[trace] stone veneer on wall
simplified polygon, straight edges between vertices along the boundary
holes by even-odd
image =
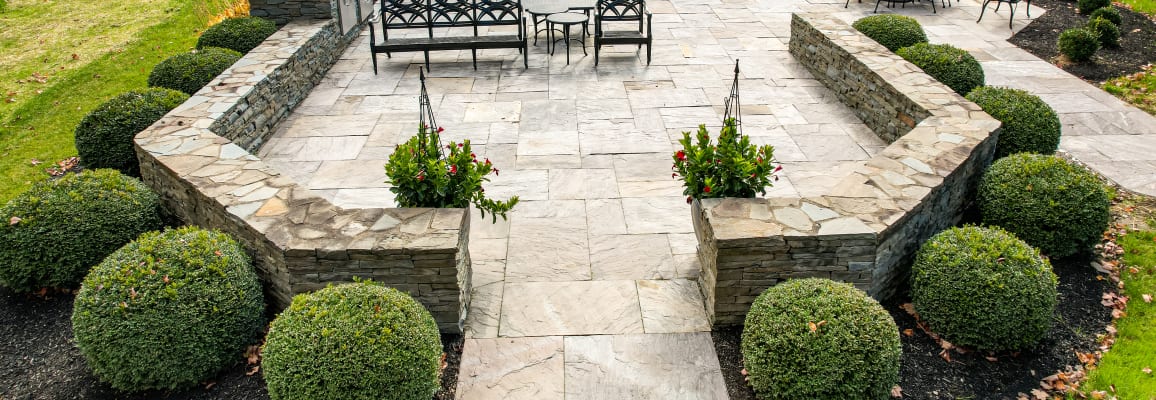
[[[249,0],[250,6],[250,14],[255,17],[261,17],[275,21],[279,26],[293,20],[306,19],[329,19],[334,17],[330,0]]]
[[[252,154],[282,119],[310,93],[360,30],[341,36],[335,20],[323,21],[292,21],[174,110],[134,139],[144,181],[160,194],[168,209],[188,223],[224,231],[239,239],[249,251],[265,284],[267,298],[277,308],[287,307],[293,294],[322,288],[329,282],[351,281],[356,277],[378,281],[407,292],[428,308],[442,330],[458,330],[469,302],[468,213],[463,209],[342,209],[287,178]]]
[[[889,145],[825,195],[805,198],[706,199],[695,208],[694,220],[703,270],[700,281],[708,314],[715,326],[741,324],[754,299],[765,289],[789,278],[821,277],[850,282],[877,299],[892,297],[907,277],[909,265],[920,244],[935,233],[957,223],[984,169],[992,162],[1000,123],[971,103],[882,46],[854,30],[850,25],[825,14],[794,14],[790,51]]]

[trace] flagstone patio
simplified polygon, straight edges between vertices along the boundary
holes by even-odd
[[[470,253],[473,263],[473,298],[465,326],[466,341],[457,392],[458,399],[725,399],[727,395],[709,334],[710,327],[696,280],[699,269],[690,212],[679,182],[670,176],[671,156],[682,133],[704,123],[716,134],[733,75],[734,59],[740,59],[744,131],[757,143],[773,144],[785,171],[768,195],[808,196],[823,193],[886,145],[787,53],[791,12],[828,12],[850,21],[870,13],[874,4],[855,4],[844,10],[842,1],[730,0],[650,1],[646,4],[654,16],[654,61],[646,67],[632,46],[606,48],[597,70],[592,55],[547,56],[544,41],[530,49],[528,70],[514,50],[480,50],[477,71],[471,67],[469,52],[433,52],[427,85],[445,142],[470,139],[479,157],[489,158],[501,171],[485,188],[491,197],[519,196],[522,200],[505,221],[490,222],[475,213],[471,222]],[[260,150],[261,159],[342,207],[392,207],[383,167],[395,145],[411,137],[417,128],[420,53],[394,54],[373,72],[364,34]],[[990,84],[1015,86],[1037,93],[1056,108],[1065,124],[1062,148],[1128,187],[1156,194],[1156,120],[1003,41],[1009,36],[1005,11],[990,13],[977,25],[978,1],[968,0],[933,15],[928,7],[915,5],[887,10],[917,17],[933,40],[967,48],[983,62]]]

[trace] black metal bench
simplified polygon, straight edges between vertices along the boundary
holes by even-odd
[[[382,0],[378,22],[382,25],[382,41],[378,43],[373,20],[369,21],[370,33],[370,45],[375,73],[377,72],[377,54],[384,53],[423,51],[426,65],[429,70],[429,52],[441,50],[472,50],[474,70],[477,68],[477,49],[517,48],[523,57],[524,67],[528,68],[528,51],[523,13],[520,0]],[[390,38],[390,31],[425,28],[426,33],[419,37]],[[501,35],[488,33],[488,27],[515,26],[517,33]],[[460,31],[451,28],[472,28],[472,35],[455,35]]]

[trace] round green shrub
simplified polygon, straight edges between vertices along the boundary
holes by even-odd
[[[935,331],[954,344],[995,351],[1023,349],[1040,341],[1051,327],[1052,316],[1057,302],[1057,279],[1049,263],[1041,257],[1038,251],[1008,232],[996,227],[965,226],[940,232],[922,245],[912,267],[911,296],[916,312]]]
[[[1102,47],[1107,48],[1114,48],[1119,47],[1120,30],[1117,25],[1106,19],[1102,18],[1091,18],[1085,28],[1096,35]]]
[[[148,78],[148,85],[154,87],[162,87],[180,91],[190,95],[194,94],[241,58],[241,54],[233,50],[218,48],[205,48],[198,51],[174,55],[156,65]]]
[[[920,43],[912,46],[899,49],[897,54],[922,69],[926,73],[960,94],[965,95],[975,88],[984,85],[984,72],[978,61],[971,55],[964,50],[949,45]]]
[[[87,168],[111,168],[131,176],[140,176],[139,165],[134,148],[133,139],[136,134],[147,128],[186,100],[189,96],[183,92],[162,88],[149,88],[128,91],[100,105],[81,120],[75,130],[75,144],[82,164]]]
[[[272,322],[263,350],[263,371],[271,399],[430,399],[439,387],[439,366],[442,350],[437,325],[428,311],[405,293],[370,282],[362,282],[328,287],[319,291],[295,296],[290,306]]]
[[[1098,36],[1089,30],[1084,28],[1072,28],[1061,33],[1058,40],[1058,51],[1072,61],[1077,62],[1088,61],[1100,47],[1100,41]]]
[[[1109,195],[1097,177],[1087,170],[1057,157],[1022,153],[997,160],[982,177],[978,191],[978,203],[983,223],[1002,227],[1052,257],[1065,257],[1091,248],[1098,243],[1109,222]]]
[[[245,347],[258,337],[262,328],[264,307],[261,285],[249,259],[240,245],[226,234],[193,227],[146,233],[110,255],[87,276],[75,301],[72,320],[75,339],[90,368],[99,379],[120,390],[171,389],[192,386],[212,377],[223,368],[240,359]]]
[[[914,18],[893,14],[883,14],[864,17],[854,22],[852,27],[879,43],[893,52],[901,48],[910,46],[920,43],[927,43],[928,39],[918,22]]]
[[[966,96],[967,99],[977,104],[987,113],[1003,123],[1000,134],[996,157],[1004,157],[1011,154],[1027,152],[1051,155],[1058,148],[1061,134],[1061,123],[1055,111],[1039,97],[1022,90],[999,87],[984,86],[975,89]]]
[[[161,227],[159,197],[138,180],[107,168],[66,175],[58,179],[40,182],[11,200],[0,211],[0,284],[19,292],[27,292],[46,287],[76,287],[91,268],[116,249],[134,239],[140,234]]]
[[[229,49],[242,53],[247,53],[259,45],[277,30],[276,25],[271,21],[256,17],[243,17],[226,19],[206,29],[198,40],[196,48],[201,49],[215,47]]]
[[[746,318],[742,338],[741,349],[750,384],[761,399],[888,399],[890,389],[898,383],[901,347],[898,329],[892,318],[878,303],[850,285],[825,279],[809,278],[788,281],[767,289],[754,301]]]
[[[1107,6],[1096,9],[1089,16],[1089,20],[1093,20],[1097,18],[1101,18],[1106,19],[1118,27],[1122,24],[1122,17],[1119,11],[1115,7]]]
[[[1107,7],[1111,7],[1111,0],[1078,0],[1077,4],[1077,8],[1079,13],[1084,15],[1088,15],[1096,10]]]

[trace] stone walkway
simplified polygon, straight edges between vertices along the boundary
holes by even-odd
[[[522,200],[506,221],[490,222],[473,215],[470,242],[474,286],[458,389],[458,399],[723,399],[727,397],[697,284],[696,241],[680,183],[670,177],[671,156],[682,133],[704,122],[716,134],[735,59],[742,60],[742,96],[745,131],[755,142],[773,144],[786,172],[771,192],[805,196],[823,192],[885,145],[787,53],[791,12],[833,12],[850,21],[870,12],[874,4],[855,4],[844,10],[842,1],[744,0],[650,0],[647,5],[654,16],[654,62],[647,68],[631,46],[608,47],[598,68],[576,48],[568,67],[562,54],[547,57],[543,43],[530,49],[530,69],[523,69],[516,50],[480,50],[477,70],[472,69],[468,52],[434,52],[428,87],[446,141],[470,138],[480,158],[489,158],[502,171],[485,188],[491,197],[521,196]],[[373,73],[363,35],[259,153],[265,161],[343,207],[392,205],[382,168],[394,146],[416,133],[419,54],[397,54],[381,61],[378,75]],[[968,49],[984,62],[989,84],[1006,84],[1035,91],[1060,111],[1066,127],[1063,148],[1130,188],[1155,192],[1156,173],[1134,173],[1156,169],[1153,118],[1121,106],[1114,98],[1007,44],[1006,12],[988,14],[982,24],[974,24],[977,2],[969,0],[934,15],[922,5],[893,10],[919,18],[935,42],[949,42]]]

